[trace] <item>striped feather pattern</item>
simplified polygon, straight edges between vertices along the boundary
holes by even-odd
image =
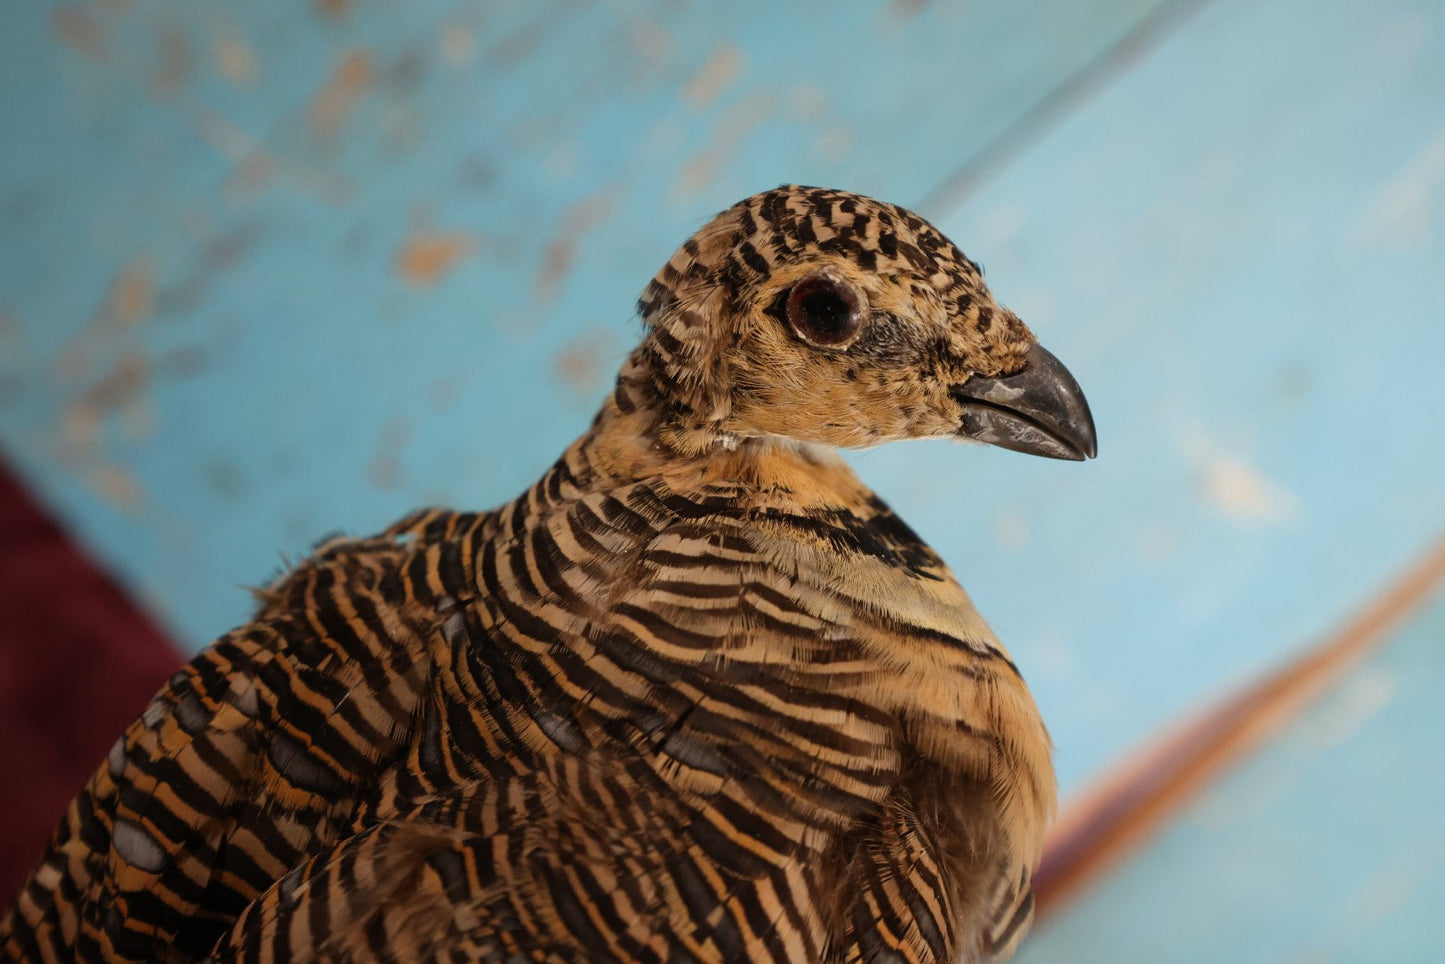
[[[960,961],[1009,952],[1029,920],[1029,876],[1054,799],[1047,737],[1019,673],[940,559],[826,448],[756,423],[759,401],[739,384],[733,343],[773,366],[762,382],[821,376],[765,347],[787,330],[764,310],[776,293],[756,278],[728,278],[737,263],[794,277],[822,235],[884,212],[917,237],[933,229],[905,211],[848,195],[785,187],[724,212],[668,264],[643,300],[649,331],[591,429],[524,495],[491,513],[418,512],[372,540],[334,540],[264,593],[257,617],[194,658],[131,726],[66,814],[38,868],[0,928],[5,955],[24,960],[246,960]],[[874,303],[910,297],[934,311],[940,289],[967,288],[939,320],[961,350],[991,343],[994,363],[1031,337],[1021,325],[952,331],[985,315],[999,318],[972,264],[935,241],[928,274],[895,269]],[[880,413],[856,404],[842,412],[872,438],[934,433],[901,388]],[[871,280],[880,267],[857,254],[880,237],[872,230],[830,254]],[[880,347],[874,367],[894,364]]]

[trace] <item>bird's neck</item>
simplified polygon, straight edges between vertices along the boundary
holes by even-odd
[[[868,492],[845,462],[829,447],[773,436],[747,436],[729,430],[726,424],[710,424],[686,407],[672,401],[656,375],[645,344],[634,351],[622,368],[615,391],[607,398],[588,432],[576,442],[575,452],[600,482],[618,484],[660,478],[675,490],[732,484],[756,493],[783,492],[805,504],[844,505]]]

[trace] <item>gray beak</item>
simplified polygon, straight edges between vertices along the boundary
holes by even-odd
[[[1013,450],[1058,459],[1083,460],[1096,455],[1096,433],[1088,403],[1073,376],[1052,354],[1036,343],[1028,352],[1026,366],[1015,374],[998,378],[973,377],[950,390],[951,396],[963,406],[958,435]]]

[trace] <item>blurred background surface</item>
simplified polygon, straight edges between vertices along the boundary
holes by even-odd
[[[720,207],[781,182],[824,183],[896,201],[931,219],[987,268],[991,287],[1079,377],[1099,422],[1100,459],[1080,466],[940,443],[899,444],[855,457],[860,472],[949,562],[1023,667],[1052,729],[1066,802],[1169,726],[1322,638],[1382,591],[1445,530],[1445,7],[1433,0],[893,0],[885,3],[507,2],[320,0],[312,4],[17,0],[0,17],[0,446],[14,473],[183,651],[193,651],[249,614],[247,591],[328,532],[371,532],[420,503],[484,508],[516,495],[584,428],[638,332],[632,301],[680,241]],[[1445,941],[1439,809],[1441,612],[1416,620],[1114,875],[1043,924],[1023,960],[1424,960]]]

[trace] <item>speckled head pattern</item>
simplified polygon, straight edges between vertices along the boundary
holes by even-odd
[[[972,377],[1008,375],[1022,368],[1034,337],[1019,318],[993,301],[978,267],[935,227],[901,207],[843,191],[787,185],[745,199],[716,216],[681,247],[646,288],[638,307],[649,329],[633,365],[648,374],[667,417],[684,436],[741,438],[770,435],[842,446],[868,445],[899,438],[955,435],[961,410],[949,390]],[[862,321],[854,336],[837,345],[810,344],[789,321],[787,299],[795,284],[819,275],[854,299]]]

